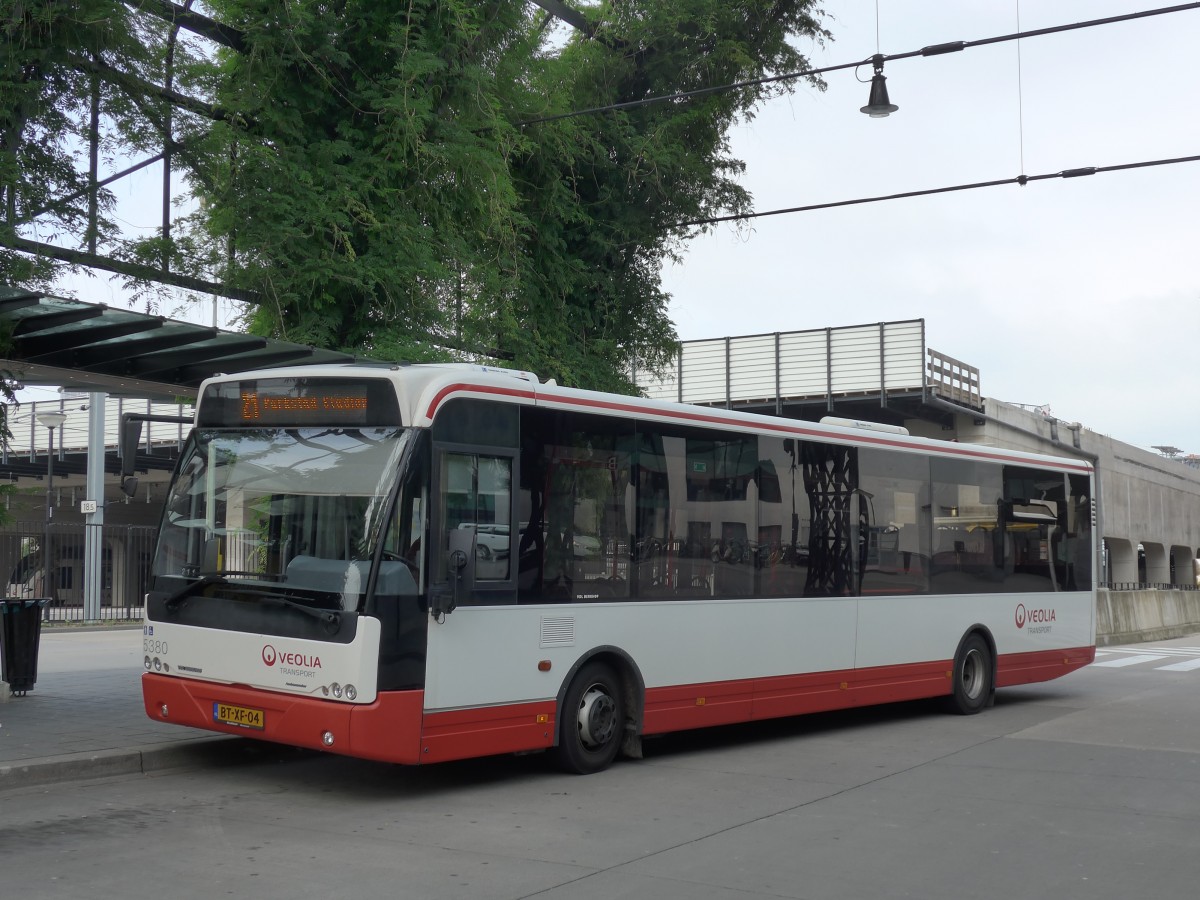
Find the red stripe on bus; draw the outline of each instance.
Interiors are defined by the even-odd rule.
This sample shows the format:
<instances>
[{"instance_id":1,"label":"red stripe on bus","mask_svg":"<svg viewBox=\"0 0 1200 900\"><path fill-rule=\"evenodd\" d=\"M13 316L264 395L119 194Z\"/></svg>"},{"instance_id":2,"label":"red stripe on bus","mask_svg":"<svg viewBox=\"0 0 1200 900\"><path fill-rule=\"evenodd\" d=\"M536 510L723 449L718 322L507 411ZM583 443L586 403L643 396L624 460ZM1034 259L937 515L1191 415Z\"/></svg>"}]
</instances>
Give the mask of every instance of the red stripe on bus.
<instances>
[{"instance_id":1,"label":"red stripe on bus","mask_svg":"<svg viewBox=\"0 0 1200 900\"><path fill-rule=\"evenodd\" d=\"M442 388L434 397L427 408L426 417L432 421L437 410L444 401L448 395L456 393L478 393L488 395L496 395L506 397L513 397L532 401L536 400L536 393L529 390L477 385L465 383L456 383Z\"/></svg>"},{"instance_id":2,"label":"red stripe on bus","mask_svg":"<svg viewBox=\"0 0 1200 900\"><path fill-rule=\"evenodd\" d=\"M647 690L644 734L655 734L732 723L794 716L868 705L941 696L950 693L950 661L780 676L729 683L713 683Z\"/></svg>"},{"instance_id":3,"label":"red stripe on bus","mask_svg":"<svg viewBox=\"0 0 1200 900\"><path fill-rule=\"evenodd\" d=\"M1064 674L1092 663L1095 657L1095 647L1007 654L999 657L997 664L996 682L997 688L1051 680Z\"/></svg>"},{"instance_id":4,"label":"red stripe on bus","mask_svg":"<svg viewBox=\"0 0 1200 900\"><path fill-rule=\"evenodd\" d=\"M422 761L420 724L424 705L424 692L419 690L379 692L374 703L354 706L351 716L351 749L354 755L377 760L406 764L417 764Z\"/></svg>"},{"instance_id":5,"label":"red stripe on bus","mask_svg":"<svg viewBox=\"0 0 1200 900\"><path fill-rule=\"evenodd\" d=\"M549 700L423 713L423 691L382 692L373 704L356 705L149 674L142 675L145 709L151 718L208 730L401 764L436 762L550 748L556 740L557 702ZM648 735L949 695L952 689L952 659L919 663L647 689L641 732ZM997 661L996 687L1052 680L1091 663L1096 655L1094 646L1000 655ZM264 729L254 730L213 722L214 701L264 711ZM325 732L334 734L333 746L323 744Z\"/></svg>"},{"instance_id":6,"label":"red stripe on bus","mask_svg":"<svg viewBox=\"0 0 1200 900\"><path fill-rule=\"evenodd\" d=\"M384 692L372 704L352 704L147 673L142 676L144 706L149 718L223 733L390 762L414 764L420 762L420 727L423 703L423 691ZM215 722L213 715L213 703L227 704L263 712L263 728L251 729ZM333 745L325 744L325 733L333 735Z\"/></svg>"},{"instance_id":7,"label":"red stripe on bus","mask_svg":"<svg viewBox=\"0 0 1200 900\"><path fill-rule=\"evenodd\" d=\"M457 383L441 389L427 408L426 417L431 420L447 395L454 393L472 393L517 397L545 405L553 404L568 407L624 413L639 416L654 416L686 422L745 428L797 437L808 437L818 439L852 439L845 435L832 435L827 432L782 423L749 421L716 414L708 414L679 409L644 406L624 402L577 397L564 397L530 391L462 383ZM945 442L943 446L932 448L898 439L866 433L854 433L852 440L856 443L937 453L948 455L1029 465L1044 465L1060 470L1091 473L1093 468L1085 463L1074 464L1064 461L1025 460L991 448L982 449L976 446Z\"/></svg>"},{"instance_id":8,"label":"red stripe on bus","mask_svg":"<svg viewBox=\"0 0 1200 900\"><path fill-rule=\"evenodd\" d=\"M548 748L554 744L556 728L556 704L554 700L430 713L425 715L422 730L422 762L437 762Z\"/></svg>"}]
</instances>

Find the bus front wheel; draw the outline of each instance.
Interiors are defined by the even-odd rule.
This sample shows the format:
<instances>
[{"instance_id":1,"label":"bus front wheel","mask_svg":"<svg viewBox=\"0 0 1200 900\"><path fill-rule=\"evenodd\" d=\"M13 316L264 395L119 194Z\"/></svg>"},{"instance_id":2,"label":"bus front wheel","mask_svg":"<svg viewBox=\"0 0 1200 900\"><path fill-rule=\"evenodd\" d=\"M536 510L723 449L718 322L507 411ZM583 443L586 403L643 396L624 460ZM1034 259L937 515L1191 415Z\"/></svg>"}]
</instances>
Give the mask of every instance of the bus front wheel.
<instances>
[{"instance_id":1,"label":"bus front wheel","mask_svg":"<svg viewBox=\"0 0 1200 900\"><path fill-rule=\"evenodd\" d=\"M585 665L574 678L565 696L560 720L557 759L559 766L565 771L577 774L589 774L603 770L613 762L621 745L625 723L625 705L619 680L611 668L603 663L592 662Z\"/></svg>"},{"instance_id":2,"label":"bus front wheel","mask_svg":"<svg viewBox=\"0 0 1200 900\"><path fill-rule=\"evenodd\" d=\"M953 689L950 699L950 707L952 711L962 715L972 715L978 713L988 705L993 689L993 667L990 649L986 641L977 633L971 635L963 642L955 659L952 675Z\"/></svg>"}]
</instances>

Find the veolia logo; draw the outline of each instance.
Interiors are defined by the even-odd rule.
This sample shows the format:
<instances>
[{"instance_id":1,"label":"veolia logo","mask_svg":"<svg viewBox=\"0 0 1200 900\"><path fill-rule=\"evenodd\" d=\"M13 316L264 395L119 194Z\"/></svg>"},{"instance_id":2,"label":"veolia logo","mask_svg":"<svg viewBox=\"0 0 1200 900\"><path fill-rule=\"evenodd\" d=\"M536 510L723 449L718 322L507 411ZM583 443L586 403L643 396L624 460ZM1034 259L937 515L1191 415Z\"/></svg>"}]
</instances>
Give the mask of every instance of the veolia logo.
<instances>
[{"instance_id":1,"label":"veolia logo","mask_svg":"<svg viewBox=\"0 0 1200 900\"><path fill-rule=\"evenodd\" d=\"M1024 628L1027 622L1031 624L1048 624L1056 621L1056 610L1052 608L1048 609L1026 609L1023 604L1018 604L1015 613L1015 623L1018 629Z\"/></svg>"},{"instance_id":2,"label":"veolia logo","mask_svg":"<svg viewBox=\"0 0 1200 900\"><path fill-rule=\"evenodd\" d=\"M272 668L277 662L284 667L297 667L307 669L321 669L322 665L319 656L290 651L278 651L270 644L264 646L261 654L264 664Z\"/></svg>"}]
</instances>

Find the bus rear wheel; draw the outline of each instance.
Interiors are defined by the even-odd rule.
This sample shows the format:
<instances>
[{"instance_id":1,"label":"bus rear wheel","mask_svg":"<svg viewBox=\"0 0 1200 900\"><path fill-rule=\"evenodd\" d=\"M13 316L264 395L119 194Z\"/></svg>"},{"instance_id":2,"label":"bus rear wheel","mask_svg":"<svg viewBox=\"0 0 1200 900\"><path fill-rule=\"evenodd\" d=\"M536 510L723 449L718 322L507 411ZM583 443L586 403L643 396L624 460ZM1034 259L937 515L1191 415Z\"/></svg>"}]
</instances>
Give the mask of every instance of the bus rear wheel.
<instances>
[{"instance_id":1,"label":"bus rear wheel","mask_svg":"<svg viewBox=\"0 0 1200 900\"><path fill-rule=\"evenodd\" d=\"M971 634L962 644L955 659L952 676L953 680L953 690L950 699L950 707L952 711L961 715L973 715L983 710L991 699L993 688L993 666L991 654L988 644L979 634Z\"/></svg>"},{"instance_id":2,"label":"bus rear wheel","mask_svg":"<svg viewBox=\"0 0 1200 900\"><path fill-rule=\"evenodd\" d=\"M625 704L620 682L611 668L603 663L593 662L585 665L574 678L565 696L560 719L557 762L564 771L576 774L590 774L607 768L614 760L620 747L625 727Z\"/></svg>"}]
</instances>

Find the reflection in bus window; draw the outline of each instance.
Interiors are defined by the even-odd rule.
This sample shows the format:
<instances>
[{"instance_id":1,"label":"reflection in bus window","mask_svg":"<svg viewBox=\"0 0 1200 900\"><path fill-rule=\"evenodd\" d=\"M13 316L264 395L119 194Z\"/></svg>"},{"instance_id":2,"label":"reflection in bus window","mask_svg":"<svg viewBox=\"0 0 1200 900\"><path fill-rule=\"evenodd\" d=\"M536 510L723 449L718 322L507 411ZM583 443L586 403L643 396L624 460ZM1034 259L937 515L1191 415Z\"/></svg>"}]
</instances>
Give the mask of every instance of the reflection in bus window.
<instances>
[{"instance_id":1,"label":"reflection in bus window","mask_svg":"<svg viewBox=\"0 0 1200 900\"><path fill-rule=\"evenodd\" d=\"M528 409L522 416L522 476L519 506L522 525L520 544L520 595L522 603L561 600L596 601L630 597L630 523L632 422Z\"/></svg>"},{"instance_id":2,"label":"reflection in bus window","mask_svg":"<svg viewBox=\"0 0 1200 900\"><path fill-rule=\"evenodd\" d=\"M400 428L304 429L257 429L239 432L198 430L185 446L178 473L166 501L153 575L190 578L212 575L244 582L261 581L294 585L296 589L338 595L341 609L357 609L366 591L368 568L382 531L382 515L409 433Z\"/></svg>"},{"instance_id":3,"label":"reflection in bus window","mask_svg":"<svg viewBox=\"0 0 1200 900\"><path fill-rule=\"evenodd\" d=\"M1076 558L1079 517L1069 515L1074 503L1068 495L1068 480L1065 474L1024 467L963 460L933 460L933 531L932 588L935 593L1060 591L1087 589L1090 585L1090 561Z\"/></svg>"},{"instance_id":4,"label":"reflection in bus window","mask_svg":"<svg viewBox=\"0 0 1200 900\"><path fill-rule=\"evenodd\" d=\"M845 596L857 593L865 558L866 529L871 521L870 498L857 489L857 448L806 441L801 443L800 457L805 489L810 503L811 521L808 545L808 568L804 596Z\"/></svg>"},{"instance_id":5,"label":"reflection in bus window","mask_svg":"<svg viewBox=\"0 0 1200 900\"><path fill-rule=\"evenodd\" d=\"M929 462L927 457L862 447L859 451L859 490L861 495L868 498L870 515L862 569L861 593L865 595L926 593L929 589L930 567L930 539Z\"/></svg>"},{"instance_id":6,"label":"reflection in bus window","mask_svg":"<svg viewBox=\"0 0 1200 900\"><path fill-rule=\"evenodd\" d=\"M740 597L753 595L756 571L758 436L643 423L638 429L637 537L634 556L638 597L652 599L686 599L702 597Z\"/></svg>"},{"instance_id":7,"label":"reflection in bus window","mask_svg":"<svg viewBox=\"0 0 1200 900\"><path fill-rule=\"evenodd\" d=\"M442 532L435 572L439 580L449 577L451 570L450 554L458 548L474 554L474 578L476 582L508 581L511 571L512 458L482 454L446 452L441 455L440 482L441 522Z\"/></svg>"}]
</instances>

